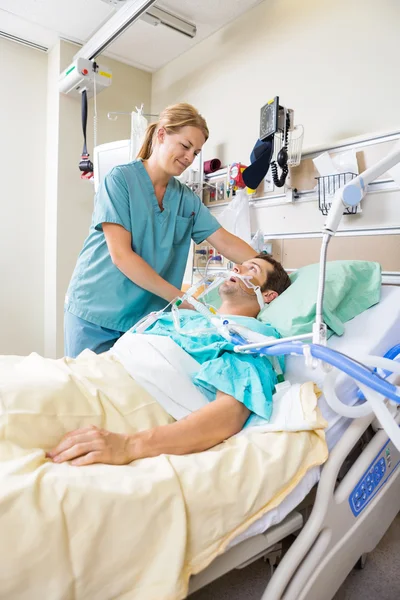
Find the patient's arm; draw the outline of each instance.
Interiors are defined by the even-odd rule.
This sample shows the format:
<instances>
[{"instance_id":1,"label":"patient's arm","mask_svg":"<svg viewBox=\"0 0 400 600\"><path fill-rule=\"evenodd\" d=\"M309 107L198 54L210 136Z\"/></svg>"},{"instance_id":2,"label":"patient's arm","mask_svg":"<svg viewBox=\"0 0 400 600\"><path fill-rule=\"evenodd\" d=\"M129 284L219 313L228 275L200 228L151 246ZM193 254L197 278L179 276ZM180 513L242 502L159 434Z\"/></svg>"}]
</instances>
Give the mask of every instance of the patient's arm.
<instances>
[{"instance_id":1,"label":"patient's arm","mask_svg":"<svg viewBox=\"0 0 400 600\"><path fill-rule=\"evenodd\" d=\"M142 458L166 453L173 454L185 454L202 451L214 446L240 431L250 414L249 410L241 403L231 396L217 391L217 399L184 419L168 425L161 426L139 433L132 437L131 442L133 458Z\"/></svg>"},{"instance_id":2,"label":"patient's arm","mask_svg":"<svg viewBox=\"0 0 400 600\"><path fill-rule=\"evenodd\" d=\"M164 426L160 426L131 435L116 434L93 427L79 430L67 434L60 443L48 456L56 462L62 462L70 460L76 465L86 465L94 463L125 464L137 459L157 456L161 454L187 454L208 449L239 432L250 415L250 411L241 403L231 396L217 391L217 399L184 419Z\"/></svg>"}]
</instances>

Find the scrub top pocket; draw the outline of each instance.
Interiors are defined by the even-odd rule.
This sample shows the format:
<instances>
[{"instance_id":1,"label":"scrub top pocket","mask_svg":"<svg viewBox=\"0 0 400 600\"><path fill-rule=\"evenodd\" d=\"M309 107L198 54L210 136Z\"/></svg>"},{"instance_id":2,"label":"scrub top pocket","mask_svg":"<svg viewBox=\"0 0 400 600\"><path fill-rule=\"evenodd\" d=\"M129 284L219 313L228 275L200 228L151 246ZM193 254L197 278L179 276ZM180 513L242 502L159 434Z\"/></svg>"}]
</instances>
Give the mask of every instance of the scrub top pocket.
<instances>
[{"instance_id":1,"label":"scrub top pocket","mask_svg":"<svg viewBox=\"0 0 400 600\"><path fill-rule=\"evenodd\" d=\"M193 217L187 218L189 217L176 216L176 220L174 236L173 243L175 245L179 245L185 242L187 238L191 236L191 232L193 224Z\"/></svg>"}]
</instances>

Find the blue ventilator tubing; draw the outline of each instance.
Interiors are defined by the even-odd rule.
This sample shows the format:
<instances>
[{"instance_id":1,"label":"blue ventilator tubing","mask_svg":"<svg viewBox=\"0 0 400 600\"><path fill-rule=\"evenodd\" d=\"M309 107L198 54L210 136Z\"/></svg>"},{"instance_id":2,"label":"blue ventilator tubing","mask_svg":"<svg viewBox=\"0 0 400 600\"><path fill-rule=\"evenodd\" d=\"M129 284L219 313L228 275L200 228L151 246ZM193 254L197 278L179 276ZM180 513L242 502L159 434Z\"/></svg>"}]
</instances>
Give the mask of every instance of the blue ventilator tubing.
<instances>
[{"instance_id":1,"label":"blue ventilator tubing","mask_svg":"<svg viewBox=\"0 0 400 600\"><path fill-rule=\"evenodd\" d=\"M384 358L390 359L391 360L395 360L400 354L400 344L398 344L391 348L385 353ZM365 396L360 389L357 394L358 399L361 400L365 400ZM387 370L382 369L385 375L385 378L392 374L392 372ZM372 371L376 374L377 370L375 367Z\"/></svg>"},{"instance_id":2,"label":"blue ventilator tubing","mask_svg":"<svg viewBox=\"0 0 400 600\"><path fill-rule=\"evenodd\" d=\"M316 344L309 344L308 346L311 356L324 361L339 369L352 377L358 381L373 389L384 396L400 405L400 397L397 393L397 389L395 385L381 378L366 367L360 364L355 362L350 358L346 357L327 347ZM275 356L291 354L303 355L304 344L299 342L284 342L279 344L275 344L266 348L259 348L249 351L268 356ZM243 341L238 344L242 345Z\"/></svg>"},{"instance_id":3,"label":"blue ventilator tubing","mask_svg":"<svg viewBox=\"0 0 400 600\"><path fill-rule=\"evenodd\" d=\"M236 333L230 333L231 341L239 346L242 345L244 345L248 343L243 337Z\"/></svg>"},{"instance_id":4,"label":"blue ventilator tubing","mask_svg":"<svg viewBox=\"0 0 400 600\"><path fill-rule=\"evenodd\" d=\"M387 351L387 352L384 356L384 358L393 359L397 358L398 355L400 355L400 344L398 344L396 345Z\"/></svg>"}]
</instances>

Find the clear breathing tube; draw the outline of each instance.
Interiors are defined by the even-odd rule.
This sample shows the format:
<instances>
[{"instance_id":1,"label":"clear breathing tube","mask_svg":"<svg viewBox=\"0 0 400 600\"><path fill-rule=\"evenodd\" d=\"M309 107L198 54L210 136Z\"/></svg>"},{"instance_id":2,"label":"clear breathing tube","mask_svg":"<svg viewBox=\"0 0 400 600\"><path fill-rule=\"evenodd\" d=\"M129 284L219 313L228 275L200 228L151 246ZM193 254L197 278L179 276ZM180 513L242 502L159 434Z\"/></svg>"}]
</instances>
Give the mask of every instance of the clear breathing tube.
<instances>
[{"instance_id":1,"label":"clear breathing tube","mask_svg":"<svg viewBox=\"0 0 400 600\"><path fill-rule=\"evenodd\" d=\"M216 275L213 283L206 288L206 290L199 295L198 300L192 296L200 286L204 284L205 278L190 289L180 298L176 300L172 306L173 319L175 328L180 334L187 335L199 335L209 333L209 329L199 329L187 331L182 329L180 322L179 306L185 300L194 307L195 310L213 324L220 335L231 342L231 334L228 327L229 323L226 319L222 319L218 314L214 307L199 301L226 280L232 278L238 279L243 282L246 288L254 290L260 309L264 308L265 303L259 286L252 283L252 276L246 276L233 271L225 273L221 272Z\"/></svg>"},{"instance_id":2,"label":"clear breathing tube","mask_svg":"<svg viewBox=\"0 0 400 600\"><path fill-rule=\"evenodd\" d=\"M180 321L179 306L186 301L194 307L196 311L209 320L218 319L216 310L212 307L206 305L196 300L193 296L206 282L206 278L202 278L201 280L193 285L180 297L176 297L171 301L161 310L150 313L137 322L132 329L132 332L139 334L143 333L156 322L169 307L171 308L175 329L181 334L188 335L209 333L209 329L199 330L200 329L183 331ZM201 298L220 285L223 281L232 276L232 273L225 273L221 272L216 274L214 281L198 296ZM214 324L217 328L221 325L215 320Z\"/></svg>"},{"instance_id":3,"label":"clear breathing tube","mask_svg":"<svg viewBox=\"0 0 400 600\"><path fill-rule=\"evenodd\" d=\"M208 294L217 287L224 281L233 277L240 280L246 287L254 292L256 297L261 311L264 308L265 304L260 287L261 286L255 285L251 280L254 278L251 276L243 275L234 271L230 271L226 273L218 273L213 283L210 284L198 297L199 300Z\"/></svg>"},{"instance_id":4,"label":"clear breathing tube","mask_svg":"<svg viewBox=\"0 0 400 600\"><path fill-rule=\"evenodd\" d=\"M199 300L221 285L226 279L229 275L222 272L215 274L214 277L214 281L206 287L204 291L199 294L197 298ZM201 280L201 284L205 284L206 276L205 278ZM188 290L189 294L190 290ZM194 293L193 291L192 294Z\"/></svg>"},{"instance_id":5,"label":"clear breathing tube","mask_svg":"<svg viewBox=\"0 0 400 600\"><path fill-rule=\"evenodd\" d=\"M231 271L228 272L219 272L214 275L214 281L195 299L194 295L201 287L205 286L206 278L203 278L198 282L192 286L180 297L175 298L159 311L153 312L142 319L132 328L132 331L138 334L143 333L156 322L167 309L171 307L174 326L177 332L183 335L202 335L209 333L209 329L202 329L184 330L181 325L181 318L179 307L185 301L192 305L195 310L213 324L221 335L226 339L230 339L229 333L223 320L217 314L216 308L199 301L212 291L221 285L224 281L233 277L242 281L246 288L253 289L261 310L264 307L265 303L259 286L252 283L252 276L247 276Z\"/></svg>"},{"instance_id":6,"label":"clear breathing tube","mask_svg":"<svg viewBox=\"0 0 400 600\"><path fill-rule=\"evenodd\" d=\"M218 330L222 325L222 319L218 317L215 309L210 306L206 306L191 296L187 296L186 301L193 306L195 310L213 324ZM188 330L184 330L181 325L181 316L179 306L183 301L183 296L182 299L178 299L172 306L172 314L175 330L182 335L194 335L199 336L209 334L210 330L209 328L199 329L199 328Z\"/></svg>"}]
</instances>

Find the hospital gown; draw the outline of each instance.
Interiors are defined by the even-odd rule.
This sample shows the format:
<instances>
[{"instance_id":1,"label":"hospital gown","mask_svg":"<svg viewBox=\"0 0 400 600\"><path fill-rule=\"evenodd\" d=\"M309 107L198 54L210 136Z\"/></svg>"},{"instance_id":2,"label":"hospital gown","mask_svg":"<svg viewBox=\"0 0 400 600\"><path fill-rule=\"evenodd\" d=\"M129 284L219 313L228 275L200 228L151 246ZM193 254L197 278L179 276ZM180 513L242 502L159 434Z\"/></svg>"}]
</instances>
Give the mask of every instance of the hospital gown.
<instances>
[{"instance_id":1,"label":"hospital gown","mask_svg":"<svg viewBox=\"0 0 400 600\"><path fill-rule=\"evenodd\" d=\"M223 338L206 318L191 310L179 310L181 333L175 329L171 313L166 312L144 333L169 337L201 365L200 369L192 378L193 382L206 397L210 401L214 400L218 390L232 396L237 400L243 403L252 413L246 423L246 427L263 423L270 420L272 409L272 398L277 380L277 376L269 359L260 355L238 354L234 352L234 345ZM279 334L272 326L264 324L254 318L228 315L227 318L258 333L279 338ZM284 357L279 357L280 368L284 369Z\"/></svg>"}]
</instances>

